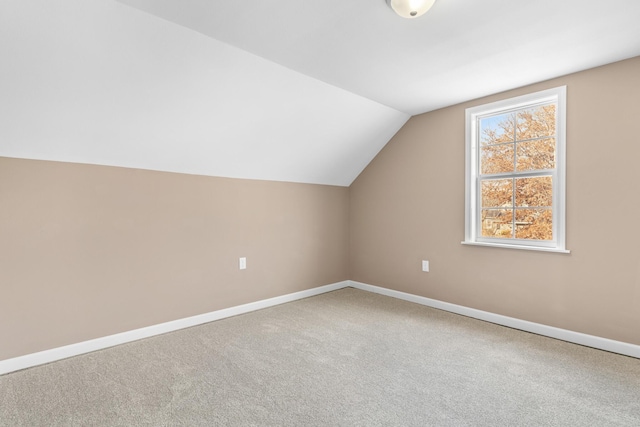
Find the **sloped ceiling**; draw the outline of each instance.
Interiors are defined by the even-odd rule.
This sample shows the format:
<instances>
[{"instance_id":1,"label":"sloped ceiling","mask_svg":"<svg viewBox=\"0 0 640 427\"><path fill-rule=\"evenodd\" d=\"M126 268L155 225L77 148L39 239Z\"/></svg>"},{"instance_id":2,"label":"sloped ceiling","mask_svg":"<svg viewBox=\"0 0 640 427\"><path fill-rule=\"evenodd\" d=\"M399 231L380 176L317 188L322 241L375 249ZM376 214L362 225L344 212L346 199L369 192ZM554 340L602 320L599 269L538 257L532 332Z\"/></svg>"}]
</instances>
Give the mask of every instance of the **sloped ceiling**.
<instances>
[{"instance_id":1,"label":"sloped ceiling","mask_svg":"<svg viewBox=\"0 0 640 427\"><path fill-rule=\"evenodd\" d=\"M348 91L413 115L597 66L640 55L640 1L634 0L437 0L431 10L420 18L411 20L400 18L387 7L385 0L280 0L276 1L254 0L231 1L213 0L119 0L122 2L197 31Z\"/></svg>"},{"instance_id":2,"label":"sloped ceiling","mask_svg":"<svg viewBox=\"0 0 640 427\"><path fill-rule=\"evenodd\" d=\"M206 175L348 186L368 163L406 121L409 115L287 68L209 37L111 0L3 0L0 5L0 156L120 166Z\"/></svg>"},{"instance_id":3,"label":"sloped ceiling","mask_svg":"<svg viewBox=\"0 0 640 427\"><path fill-rule=\"evenodd\" d=\"M218 176L302 182L348 186L411 115L580 70L640 55L640 1L586 2L582 0L439 0L428 14L416 20L399 19L382 0L265 1L261 0L3 0L0 4L0 156L79 162Z\"/></svg>"}]
</instances>

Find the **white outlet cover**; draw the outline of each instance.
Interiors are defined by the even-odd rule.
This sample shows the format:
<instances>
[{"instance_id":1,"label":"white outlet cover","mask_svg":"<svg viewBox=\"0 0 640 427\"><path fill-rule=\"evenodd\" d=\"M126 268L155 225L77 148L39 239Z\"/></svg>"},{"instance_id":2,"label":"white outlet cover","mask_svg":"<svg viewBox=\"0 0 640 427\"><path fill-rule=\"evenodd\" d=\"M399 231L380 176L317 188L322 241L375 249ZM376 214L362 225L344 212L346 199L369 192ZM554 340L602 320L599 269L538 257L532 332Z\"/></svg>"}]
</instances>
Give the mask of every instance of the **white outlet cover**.
<instances>
[{"instance_id":1,"label":"white outlet cover","mask_svg":"<svg viewBox=\"0 0 640 427\"><path fill-rule=\"evenodd\" d=\"M240 257L239 260L239 269L242 270L246 269L246 257Z\"/></svg>"},{"instance_id":2,"label":"white outlet cover","mask_svg":"<svg viewBox=\"0 0 640 427\"><path fill-rule=\"evenodd\" d=\"M427 260L423 260L422 263L422 271L425 272L429 272L429 261Z\"/></svg>"}]
</instances>

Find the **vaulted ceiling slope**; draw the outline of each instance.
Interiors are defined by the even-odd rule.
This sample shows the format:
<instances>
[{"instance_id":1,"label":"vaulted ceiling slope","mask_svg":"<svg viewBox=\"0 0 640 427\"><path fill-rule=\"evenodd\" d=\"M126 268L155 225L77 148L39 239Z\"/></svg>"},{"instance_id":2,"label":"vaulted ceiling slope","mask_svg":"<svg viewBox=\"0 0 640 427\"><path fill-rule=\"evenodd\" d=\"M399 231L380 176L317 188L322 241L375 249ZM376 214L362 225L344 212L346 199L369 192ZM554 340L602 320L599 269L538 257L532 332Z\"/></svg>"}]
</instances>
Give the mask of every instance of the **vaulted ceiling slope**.
<instances>
[{"instance_id":1,"label":"vaulted ceiling slope","mask_svg":"<svg viewBox=\"0 0 640 427\"><path fill-rule=\"evenodd\" d=\"M419 19L407 20L396 16L382 0L275 0L3 0L0 4L0 118L0 155L5 156L102 164L210 175L348 186L398 129L413 115L558 76L640 55L640 0L585 1L581 0L437 0L432 10Z\"/></svg>"},{"instance_id":2,"label":"vaulted ceiling slope","mask_svg":"<svg viewBox=\"0 0 640 427\"><path fill-rule=\"evenodd\" d=\"M411 20L400 18L387 7L385 0L245 0L239 1L203 0L119 0L134 6L333 85L404 112L414 115L533 83L640 55L640 0L436 0L432 9L422 17Z\"/></svg>"},{"instance_id":3,"label":"vaulted ceiling slope","mask_svg":"<svg viewBox=\"0 0 640 427\"><path fill-rule=\"evenodd\" d=\"M112 0L3 0L0 6L0 156L120 166L206 175L348 186L376 154L408 119L409 115L300 73L202 34Z\"/></svg>"}]
</instances>

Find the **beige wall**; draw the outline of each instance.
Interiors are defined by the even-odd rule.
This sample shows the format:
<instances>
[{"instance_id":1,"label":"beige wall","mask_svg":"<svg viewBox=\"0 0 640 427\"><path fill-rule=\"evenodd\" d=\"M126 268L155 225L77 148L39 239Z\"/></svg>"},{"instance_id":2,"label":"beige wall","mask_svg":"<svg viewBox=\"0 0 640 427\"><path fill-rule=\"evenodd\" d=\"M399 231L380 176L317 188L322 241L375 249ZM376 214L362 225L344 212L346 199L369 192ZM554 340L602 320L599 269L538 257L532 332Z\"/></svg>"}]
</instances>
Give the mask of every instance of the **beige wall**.
<instances>
[{"instance_id":1,"label":"beige wall","mask_svg":"<svg viewBox=\"0 0 640 427\"><path fill-rule=\"evenodd\" d=\"M413 117L397 134L351 186L350 279L544 324L640 345L640 175L640 140L637 129L640 118L640 57ZM464 235L465 108L560 85L567 85L567 245L570 255L460 245ZM420 272L421 259L430 259L431 273Z\"/></svg>"},{"instance_id":2,"label":"beige wall","mask_svg":"<svg viewBox=\"0 0 640 427\"><path fill-rule=\"evenodd\" d=\"M640 145L634 126L640 117L640 57L411 118L350 188L207 177L98 166L0 158L0 360L323 285L351 279L536 322L640 345L640 243L638 178ZM460 245L464 231L464 111L467 107L564 84L568 85L567 240L570 255ZM431 260L431 273L420 272L421 259ZM248 270L238 271L239 256L248 257Z\"/></svg>"},{"instance_id":3,"label":"beige wall","mask_svg":"<svg viewBox=\"0 0 640 427\"><path fill-rule=\"evenodd\" d=\"M276 182L217 178L99 166L0 158L0 360L319 286L348 279L348 188ZM248 270L240 271L237 265L239 256L247 256Z\"/></svg>"}]
</instances>

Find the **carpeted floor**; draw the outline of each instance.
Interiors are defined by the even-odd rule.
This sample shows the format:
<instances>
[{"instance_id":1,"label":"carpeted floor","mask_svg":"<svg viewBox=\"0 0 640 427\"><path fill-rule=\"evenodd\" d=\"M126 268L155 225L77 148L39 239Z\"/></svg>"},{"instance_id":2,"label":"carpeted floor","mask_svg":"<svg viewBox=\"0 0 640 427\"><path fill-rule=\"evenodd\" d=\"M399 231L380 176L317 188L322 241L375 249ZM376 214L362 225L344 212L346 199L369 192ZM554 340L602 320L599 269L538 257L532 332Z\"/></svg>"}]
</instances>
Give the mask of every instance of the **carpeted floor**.
<instances>
[{"instance_id":1,"label":"carpeted floor","mask_svg":"<svg viewBox=\"0 0 640 427\"><path fill-rule=\"evenodd\" d=\"M379 295L348 288L307 299L49 364L0 377L0 426L453 426L640 426L640 360L522 332Z\"/></svg>"}]
</instances>

